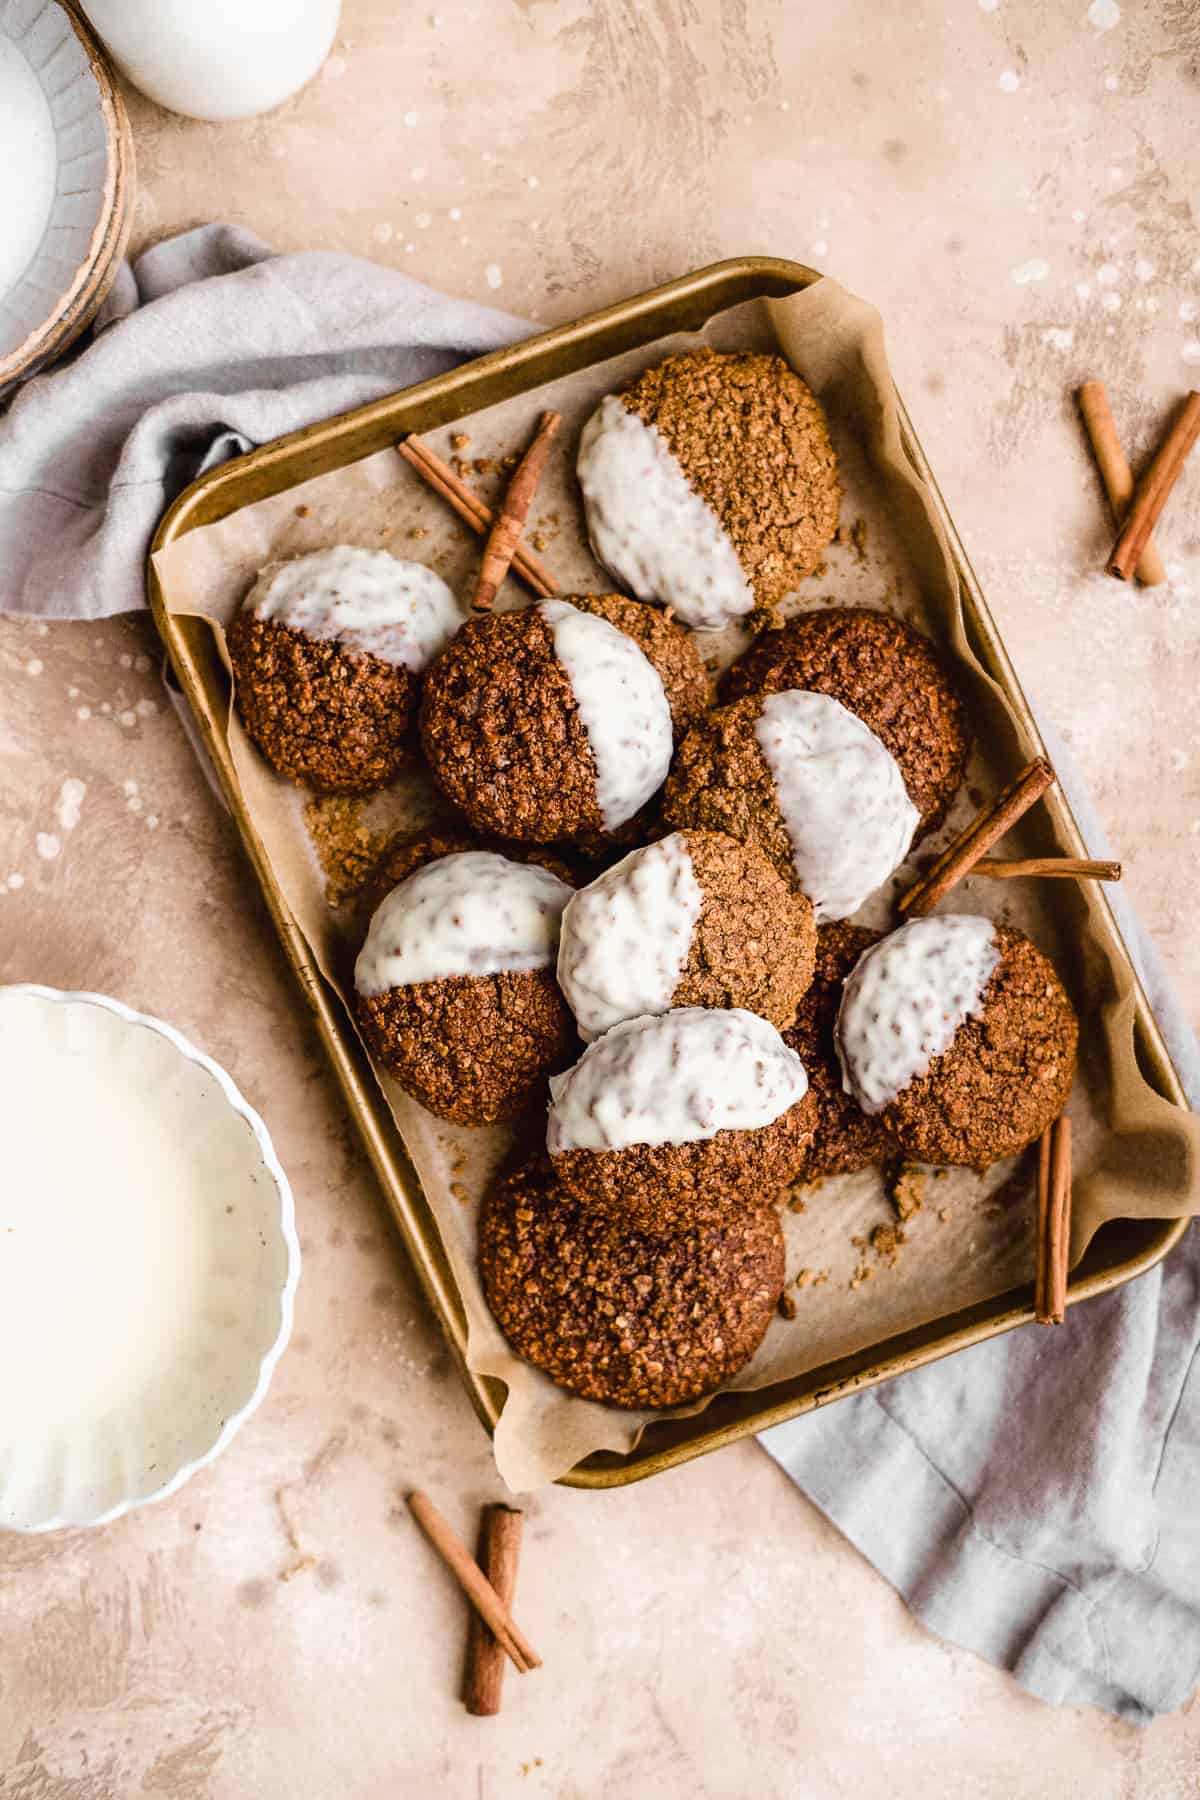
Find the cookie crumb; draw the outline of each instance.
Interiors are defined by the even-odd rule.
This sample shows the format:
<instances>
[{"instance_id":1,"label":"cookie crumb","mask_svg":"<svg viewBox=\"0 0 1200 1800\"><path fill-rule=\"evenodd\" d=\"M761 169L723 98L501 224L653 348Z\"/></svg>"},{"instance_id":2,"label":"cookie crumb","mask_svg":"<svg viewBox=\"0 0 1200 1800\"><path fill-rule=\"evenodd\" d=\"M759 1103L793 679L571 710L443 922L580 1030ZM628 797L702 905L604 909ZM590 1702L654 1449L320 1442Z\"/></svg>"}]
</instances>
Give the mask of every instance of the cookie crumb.
<instances>
[{"instance_id":1,"label":"cookie crumb","mask_svg":"<svg viewBox=\"0 0 1200 1800\"><path fill-rule=\"evenodd\" d=\"M428 528L421 526L414 526L409 529L408 534L409 540L418 541L428 537L429 533Z\"/></svg>"},{"instance_id":2,"label":"cookie crumb","mask_svg":"<svg viewBox=\"0 0 1200 1800\"><path fill-rule=\"evenodd\" d=\"M923 1205L927 1173L920 1165L901 1159L894 1159L885 1166L884 1177L886 1191L899 1220L906 1221L920 1211Z\"/></svg>"},{"instance_id":3,"label":"cookie crumb","mask_svg":"<svg viewBox=\"0 0 1200 1800\"><path fill-rule=\"evenodd\" d=\"M882 1224L875 1227L871 1233L870 1244L876 1255L890 1267L894 1267L899 1259L900 1249L907 1240L907 1235L902 1225Z\"/></svg>"},{"instance_id":4,"label":"cookie crumb","mask_svg":"<svg viewBox=\"0 0 1200 1800\"><path fill-rule=\"evenodd\" d=\"M472 441L468 433L457 432L451 435L450 442L452 449L457 452L465 452L470 446Z\"/></svg>"},{"instance_id":5,"label":"cookie crumb","mask_svg":"<svg viewBox=\"0 0 1200 1800\"><path fill-rule=\"evenodd\" d=\"M866 561L867 525L865 518L860 517L851 524L841 524L835 534L834 541L839 547L848 550L860 566Z\"/></svg>"},{"instance_id":6,"label":"cookie crumb","mask_svg":"<svg viewBox=\"0 0 1200 1800\"><path fill-rule=\"evenodd\" d=\"M855 1292L873 1278L874 1272L871 1266L864 1262L860 1262L848 1284L848 1289Z\"/></svg>"},{"instance_id":7,"label":"cookie crumb","mask_svg":"<svg viewBox=\"0 0 1200 1800\"><path fill-rule=\"evenodd\" d=\"M786 1292L780 1296L778 1304L778 1311L781 1317L789 1321L794 1320L797 1315L797 1309L795 1299Z\"/></svg>"},{"instance_id":8,"label":"cookie crumb","mask_svg":"<svg viewBox=\"0 0 1200 1800\"><path fill-rule=\"evenodd\" d=\"M805 1200L799 1193L793 1192L787 1200L787 1207L790 1212L798 1214L804 1213L807 1209L807 1204Z\"/></svg>"},{"instance_id":9,"label":"cookie crumb","mask_svg":"<svg viewBox=\"0 0 1200 1800\"><path fill-rule=\"evenodd\" d=\"M306 505L297 505L295 509L295 516L302 519L307 518L310 514L310 508Z\"/></svg>"}]
</instances>

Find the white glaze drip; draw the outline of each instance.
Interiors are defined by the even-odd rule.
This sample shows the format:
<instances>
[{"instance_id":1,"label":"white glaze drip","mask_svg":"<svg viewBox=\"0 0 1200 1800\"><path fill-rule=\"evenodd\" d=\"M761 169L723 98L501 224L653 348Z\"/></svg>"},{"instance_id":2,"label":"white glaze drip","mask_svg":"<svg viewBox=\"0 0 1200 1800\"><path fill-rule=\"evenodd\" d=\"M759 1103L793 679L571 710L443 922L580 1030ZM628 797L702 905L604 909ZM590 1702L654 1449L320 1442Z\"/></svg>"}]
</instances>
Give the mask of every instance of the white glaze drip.
<instances>
[{"instance_id":1,"label":"white glaze drip","mask_svg":"<svg viewBox=\"0 0 1200 1800\"><path fill-rule=\"evenodd\" d=\"M396 988L458 976L480 976L552 966L557 948L560 916L573 890L551 872L536 865L515 863L496 853L471 851L446 856L424 866L391 891L375 911L354 969L357 992L369 997Z\"/></svg>"},{"instance_id":2,"label":"white glaze drip","mask_svg":"<svg viewBox=\"0 0 1200 1800\"><path fill-rule=\"evenodd\" d=\"M907 853L919 819L894 758L864 722L828 695L793 689L767 696L754 730L773 780L779 809L791 840L795 870L819 923L849 917L888 878Z\"/></svg>"},{"instance_id":3,"label":"white glaze drip","mask_svg":"<svg viewBox=\"0 0 1200 1800\"><path fill-rule=\"evenodd\" d=\"M714 629L753 610L754 596L732 542L714 511L692 485L658 429L627 408L619 397L610 395L601 402L581 433L577 465L591 543L599 560L637 597L667 603L688 626Z\"/></svg>"},{"instance_id":4,"label":"white glaze drip","mask_svg":"<svg viewBox=\"0 0 1200 1800\"><path fill-rule=\"evenodd\" d=\"M564 911L558 961L558 981L585 1039L594 1038L622 1020L668 1011L686 961L703 899L684 833L677 833L632 853L574 896Z\"/></svg>"},{"instance_id":5,"label":"white glaze drip","mask_svg":"<svg viewBox=\"0 0 1200 1800\"><path fill-rule=\"evenodd\" d=\"M660 676L634 640L601 617L583 612L560 599L540 601L539 610L551 629L555 654L567 673L596 764L597 798L605 829L611 831L631 818L665 782L673 749L671 713Z\"/></svg>"},{"instance_id":6,"label":"white glaze drip","mask_svg":"<svg viewBox=\"0 0 1200 1800\"><path fill-rule=\"evenodd\" d=\"M465 616L451 590L434 571L419 563L402 561L383 551L340 545L264 567L243 605L261 619L276 621L318 640L333 640L351 653L370 653L391 664L421 672L457 631Z\"/></svg>"},{"instance_id":7,"label":"white glaze drip","mask_svg":"<svg viewBox=\"0 0 1200 1800\"><path fill-rule=\"evenodd\" d=\"M634 1145L685 1144L714 1138L721 1129L754 1130L772 1123L805 1095L809 1081L799 1057L764 1018L741 1009L682 1008L662 1015L623 1021L591 1044L571 1070L552 1079L547 1146L553 1156L569 1149L618 1150Z\"/></svg>"},{"instance_id":8,"label":"white glaze drip","mask_svg":"<svg viewBox=\"0 0 1200 1800\"><path fill-rule=\"evenodd\" d=\"M975 1012L1000 956L992 921L974 915L951 915L912 920L864 952L845 983L835 1032L844 1085L866 1113L878 1113L898 1096L949 1047L960 1025Z\"/></svg>"}]
</instances>

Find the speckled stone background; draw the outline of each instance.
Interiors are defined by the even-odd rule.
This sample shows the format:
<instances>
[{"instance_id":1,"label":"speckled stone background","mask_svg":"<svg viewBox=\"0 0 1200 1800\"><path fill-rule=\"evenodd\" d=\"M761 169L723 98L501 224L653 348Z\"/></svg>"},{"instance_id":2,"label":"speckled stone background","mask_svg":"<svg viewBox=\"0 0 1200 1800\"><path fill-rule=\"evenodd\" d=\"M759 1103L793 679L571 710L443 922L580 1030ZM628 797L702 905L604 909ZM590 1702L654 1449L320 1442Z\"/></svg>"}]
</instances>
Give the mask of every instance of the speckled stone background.
<instances>
[{"instance_id":1,"label":"speckled stone background","mask_svg":"<svg viewBox=\"0 0 1200 1800\"><path fill-rule=\"evenodd\" d=\"M510 1685L500 1720L469 1720L456 1700L465 1622L458 1595L399 1505L405 1486L422 1482L466 1532L497 1487L487 1451L347 1128L232 838L161 695L151 626L136 617L97 627L0 622L0 977L100 989L169 1018L223 1062L267 1119L295 1187L306 1259L295 1336L267 1402L222 1459L176 1498L95 1535L0 1540L0 1795L5 1800L182 1800L706 1796L1178 1800L1200 1794L1200 1711L1190 1705L1142 1734L1087 1711L1044 1708L992 1668L931 1638L751 1442L623 1494L546 1493L532 1500L518 1610L547 1667ZM825 9L784 0L348 0L336 51L310 89L265 120L215 127L173 118L131 95L140 169L136 243L218 216L240 221L282 247L339 246L552 323L727 253L770 251L824 267L883 308L893 366L1023 677L1064 728L1091 779L1134 895L1189 1003L1200 1002L1193 905L1200 874L1200 776L1195 689L1200 633L1200 459L1189 472L1160 534L1172 584L1149 594L1094 574L1110 534L1068 396L1079 378L1103 375L1132 449L1145 450L1179 392L1200 379L1199 10L1192 0L849 0Z\"/></svg>"}]
</instances>

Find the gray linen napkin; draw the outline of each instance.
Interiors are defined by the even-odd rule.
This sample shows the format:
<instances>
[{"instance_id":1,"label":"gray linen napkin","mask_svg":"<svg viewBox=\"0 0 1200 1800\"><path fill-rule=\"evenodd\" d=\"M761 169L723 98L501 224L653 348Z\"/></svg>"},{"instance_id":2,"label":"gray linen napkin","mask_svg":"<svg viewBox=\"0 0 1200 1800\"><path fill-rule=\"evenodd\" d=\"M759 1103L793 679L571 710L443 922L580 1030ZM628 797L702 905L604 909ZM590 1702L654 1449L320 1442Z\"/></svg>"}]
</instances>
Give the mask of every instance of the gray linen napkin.
<instances>
[{"instance_id":1,"label":"gray linen napkin","mask_svg":"<svg viewBox=\"0 0 1200 1800\"><path fill-rule=\"evenodd\" d=\"M438 373L529 334L530 327L506 315L436 292L393 271L344 254L319 252L279 255L240 227L213 225L165 241L123 269L96 322L94 342L70 363L20 389L0 427L0 562L3 610L43 617L104 617L145 606L144 561L153 531L165 506L199 473L236 453Z\"/></svg>"},{"instance_id":2,"label":"gray linen napkin","mask_svg":"<svg viewBox=\"0 0 1200 1800\"><path fill-rule=\"evenodd\" d=\"M1094 1703L1139 1723L1181 1704L1200 1673L1200 1238L1194 1229L1167 1262L1137 1282L1073 1312L1059 1332L1019 1331L764 1435L766 1449L890 1581L928 1628L991 1659L1049 1701ZM164 504L201 470L264 440L417 380L525 334L519 321L435 293L395 273L342 254L275 255L246 232L214 225L161 244L124 272L98 323L96 339L72 364L30 382L0 424L0 609L44 616L98 617L142 606L144 553ZM1200 1103L1200 1054L1136 921L1121 904L1121 922L1194 1103ZM1046 733L1061 779L1095 855L1106 854L1095 816L1064 749Z\"/></svg>"}]
</instances>

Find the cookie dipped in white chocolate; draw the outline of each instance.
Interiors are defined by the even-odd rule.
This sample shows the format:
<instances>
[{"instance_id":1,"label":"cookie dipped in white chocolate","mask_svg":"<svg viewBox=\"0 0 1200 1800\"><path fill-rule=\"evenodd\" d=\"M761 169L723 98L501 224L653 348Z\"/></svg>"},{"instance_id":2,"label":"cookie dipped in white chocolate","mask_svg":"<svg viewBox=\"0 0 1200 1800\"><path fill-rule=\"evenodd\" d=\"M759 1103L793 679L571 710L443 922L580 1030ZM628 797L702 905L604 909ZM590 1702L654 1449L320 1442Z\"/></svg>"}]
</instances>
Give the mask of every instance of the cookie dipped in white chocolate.
<instances>
[{"instance_id":1,"label":"cookie dipped in white chocolate","mask_svg":"<svg viewBox=\"0 0 1200 1800\"><path fill-rule=\"evenodd\" d=\"M835 1034L845 1087L866 1114L879 1113L948 1050L960 1025L979 1011L981 998L1001 958L992 921L975 915L949 915L912 920L865 951L845 982Z\"/></svg>"},{"instance_id":2,"label":"cookie dipped in white chocolate","mask_svg":"<svg viewBox=\"0 0 1200 1800\"><path fill-rule=\"evenodd\" d=\"M673 746L672 717L661 677L635 641L599 616L586 613L560 599L540 601L538 609L551 631L555 655L567 674L595 763L597 800L605 830L612 831L630 819L662 785L669 769Z\"/></svg>"},{"instance_id":3,"label":"cookie dipped in white chocolate","mask_svg":"<svg viewBox=\"0 0 1200 1800\"><path fill-rule=\"evenodd\" d=\"M876 735L841 703L821 693L792 689L766 696L755 726L755 738L772 777L777 804L791 843L796 874L819 923L847 918L888 879L907 853L920 818L907 793L899 765Z\"/></svg>"},{"instance_id":4,"label":"cookie dipped in white chocolate","mask_svg":"<svg viewBox=\"0 0 1200 1800\"><path fill-rule=\"evenodd\" d=\"M571 1070L552 1078L547 1147L552 1156L571 1150L620 1150L636 1145L682 1145L712 1139L722 1130L754 1131L772 1123L805 1096L809 1083L802 1063L773 1026L757 1015L740 1009L681 1008L658 1016L623 1021L591 1044Z\"/></svg>"},{"instance_id":5,"label":"cookie dipped in white chocolate","mask_svg":"<svg viewBox=\"0 0 1200 1800\"><path fill-rule=\"evenodd\" d=\"M660 432L628 408L619 397L610 395L601 402L581 433L577 465L590 541L597 557L636 597L668 604L682 621L695 628L716 629L754 609L754 596L730 537L710 505L693 487Z\"/></svg>"},{"instance_id":6,"label":"cookie dipped in white chocolate","mask_svg":"<svg viewBox=\"0 0 1200 1800\"><path fill-rule=\"evenodd\" d=\"M424 866L397 886L376 909L355 966L355 986L360 995L373 996L401 987L458 976L481 976L551 967L557 952L561 914L573 890L550 871L535 865L515 863L493 852L469 851L446 856Z\"/></svg>"},{"instance_id":7,"label":"cookie dipped in white chocolate","mask_svg":"<svg viewBox=\"0 0 1200 1800\"><path fill-rule=\"evenodd\" d=\"M372 654L385 662L420 673L456 632L466 617L447 584L431 569L419 563L400 560L386 552L349 545L338 545L264 567L245 599L244 608L263 621L274 621L318 640L333 641L349 653Z\"/></svg>"},{"instance_id":8,"label":"cookie dipped in white chocolate","mask_svg":"<svg viewBox=\"0 0 1200 1800\"><path fill-rule=\"evenodd\" d=\"M559 984L585 1040L596 1037L623 1020L668 1011L686 962L704 899L684 834L678 833L633 852L573 896L563 915L557 970Z\"/></svg>"}]
</instances>

